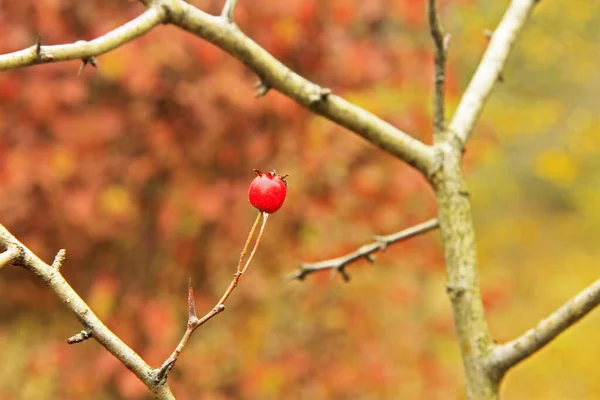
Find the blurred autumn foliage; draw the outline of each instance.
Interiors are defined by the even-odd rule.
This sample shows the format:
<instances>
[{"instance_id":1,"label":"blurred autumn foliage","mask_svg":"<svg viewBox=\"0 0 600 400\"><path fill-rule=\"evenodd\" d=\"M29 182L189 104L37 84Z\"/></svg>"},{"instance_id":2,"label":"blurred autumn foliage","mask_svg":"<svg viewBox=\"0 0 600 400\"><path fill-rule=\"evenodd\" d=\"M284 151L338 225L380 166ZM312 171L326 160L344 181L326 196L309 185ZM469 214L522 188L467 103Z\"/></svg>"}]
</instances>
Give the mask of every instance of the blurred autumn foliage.
<instances>
[{"instance_id":1,"label":"blurred autumn foliage","mask_svg":"<svg viewBox=\"0 0 600 400\"><path fill-rule=\"evenodd\" d=\"M369 240L372 233L392 233L435 215L433 193L418 173L359 138L314 115L274 91L257 100L251 87L258 77L219 49L168 25L97 59L100 67L77 76L77 61L0 73L0 222L47 262L62 247L68 251L63 274L107 325L155 367L169 355L186 327L186 284L191 276L199 310L209 311L228 284L256 211L247 203L247 188L256 168L290 174L288 200L271 219L257 257L223 313L198 331L169 378L177 399L461 399L463 373L444 287L443 261L437 232L401 244L380 255L374 267L353 266L349 285L325 275L312 276L302 283L281 281L298 260L312 261L340 255ZM501 342L520 334L598 276L600 220L600 118L597 29L600 23L600 4L559 0L539 4L468 147L467 159L481 264L482 290L493 334ZM432 50L422 0L337 0L239 1L235 22L250 36L293 70L347 98L428 143L431 135ZM19 268L4 268L0 275L0 399L147 399L150 395L138 379L94 341L68 347L64 340L82 328L45 287ZM502 394L509 399L595 399L599 392L600 316L596 312L508 376ZM45 45L95 38L143 12L139 3L119 1L5 1L0 4L0 53L29 47L40 34ZM441 1L441 17L451 36L446 98L453 108L487 44L483 31L494 27L508 2ZM191 1L209 13L219 14L223 1Z\"/></svg>"}]
</instances>

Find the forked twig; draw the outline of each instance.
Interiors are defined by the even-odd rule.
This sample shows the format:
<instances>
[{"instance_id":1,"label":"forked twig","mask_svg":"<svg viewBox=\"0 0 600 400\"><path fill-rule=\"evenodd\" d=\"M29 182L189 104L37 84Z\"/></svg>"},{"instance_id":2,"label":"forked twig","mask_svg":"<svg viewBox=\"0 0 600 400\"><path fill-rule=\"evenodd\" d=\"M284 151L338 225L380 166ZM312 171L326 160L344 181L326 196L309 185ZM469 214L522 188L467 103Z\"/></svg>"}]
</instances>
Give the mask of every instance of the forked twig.
<instances>
[{"instance_id":1,"label":"forked twig","mask_svg":"<svg viewBox=\"0 0 600 400\"><path fill-rule=\"evenodd\" d=\"M225 303L233 291L237 286L253 259L263 234L264 230L269 214L260 211L251 229L240 257L236 272L229 286L215 306L205 315L201 318L197 318L193 289L190 282L188 290L188 318L187 329L179 343L171 355L165 361L160 368L154 371L155 380L159 384L166 381L168 374L174 365L192 335L196 329L218 314L225 310ZM243 266L243 260L262 216L262 222L257 239L251 252L245 264Z\"/></svg>"}]
</instances>

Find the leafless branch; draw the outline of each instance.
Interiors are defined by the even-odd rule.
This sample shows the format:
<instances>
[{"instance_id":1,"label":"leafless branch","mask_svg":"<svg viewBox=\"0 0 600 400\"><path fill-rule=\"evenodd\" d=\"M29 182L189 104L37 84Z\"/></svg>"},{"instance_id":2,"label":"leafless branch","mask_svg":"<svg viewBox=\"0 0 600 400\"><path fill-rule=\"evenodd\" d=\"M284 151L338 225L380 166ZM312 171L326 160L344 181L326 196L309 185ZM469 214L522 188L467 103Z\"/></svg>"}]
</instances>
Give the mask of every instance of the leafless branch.
<instances>
[{"instance_id":1,"label":"leafless branch","mask_svg":"<svg viewBox=\"0 0 600 400\"><path fill-rule=\"evenodd\" d=\"M582 318L600 304L600 279L573 297L566 303L531 329L526 332L515 340L509 342L495 347L490 355L489 363L489 367L503 372L507 370L538 351L564 331Z\"/></svg>"},{"instance_id":2,"label":"leafless branch","mask_svg":"<svg viewBox=\"0 0 600 400\"><path fill-rule=\"evenodd\" d=\"M103 346L137 376L153 393L157 399L168 400L175 399L166 381L156 384L152 377L152 368L117 336L106 327L63 277L56 266L48 265L40 259L24 245L15 238L4 226L0 224L0 243L7 249L3 255L5 260L10 260L14 264L20 266L33 273L43 281L57 296L61 301L77 318L84 325L84 330L90 334ZM64 255L64 251L59 251L55 260L55 265Z\"/></svg>"},{"instance_id":3,"label":"leafless branch","mask_svg":"<svg viewBox=\"0 0 600 400\"><path fill-rule=\"evenodd\" d=\"M154 375L157 383L165 382L169 373L194 332L199 327L218 314L225 310L225 303L238 284L253 259L263 234L264 230L269 214L260 212L257 217L253 226L251 229L244 247L241 253L236 273L229 286L217 304L205 315L201 318L197 318L193 290L190 282L188 293L188 321L186 331L173 353L167 358L161 367L154 371ZM262 223L254 246L245 264L243 262L246 253L257 227L262 217Z\"/></svg>"},{"instance_id":4,"label":"leafless branch","mask_svg":"<svg viewBox=\"0 0 600 400\"><path fill-rule=\"evenodd\" d=\"M69 44L41 46L41 38L32 47L11 53L0 55L0 71L8 70L37 64L80 59L85 63L95 64L94 56L98 56L114 49L143 35L166 20L167 12L164 7L152 6L139 16L108 33L91 41L79 41Z\"/></svg>"},{"instance_id":5,"label":"leafless branch","mask_svg":"<svg viewBox=\"0 0 600 400\"><path fill-rule=\"evenodd\" d=\"M429 22L430 32L433 39L435 52L434 61L435 68L434 73L434 86L435 84L433 103L434 137L438 139L445 130L444 91L445 79L445 67L450 36L444 34L439 19L436 0L427 0L427 13Z\"/></svg>"},{"instance_id":6,"label":"leafless branch","mask_svg":"<svg viewBox=\"0 0 600 400\"><path fill-rule=\"evenodd\" d=\"M264 87L276 89L301 105L356 133L382 149L396 156L425 173L429 172L433 159L433 152L431 147L412 137L365 110L350 103L338 96L331 94L331 91L307 80L290 70L242 32L235 24L228 23L219 16L212 16L181 0L162 0L160 4L169 9L172 23L218 46L244 63L260 77Z\"/></svg>"},{"instance_id":7,"label":"leafless branch","mask_svg":"<svg viewBox=\"0 0 600 400\"><path fill-rule=\"evenodd\" d=\"M356 250L343 256L336 258L313 263L300 263L298 270L290 274L287 278L291 280L297 279L302 280L307 276L315 272L325 270L330 270L334 273L339 273L345 281L349 281L350 277L345 269L347 265L363 258L371 262L375 261L373 254L379 251L384 251L387 246L430 231L439 227L439 223L436 217L422 223L396 233L384 236L374 236L374 242L362 246Z\"/></svg>"},{"instance_id":8,"label":"leafless branch","mask_svg":"<svg viewBox=\"0 0 600 400\"><path fill-rule=\"evenodd\" d=\"M237 0L226 0L225 4L223 8L221 16L229 23L233 23L233 14L235 10L235 8L237 4Z\"/></svg>"},{"instance_id":9,"label":"leafless branch","mask_svg":"<svg viewBox=\"0 0 600 400\"><path fill-rule=\"evenodd\" d=\"M537 0L512 0L498 27L493 33L488 47L479 66L465 92L449 126L451 132L464 144L470 136L477 120L482 111L485 102L489 96L494 85L501 74L509 54L515 42L517 36L523 27Z\"/></svg>"}]
</instances>

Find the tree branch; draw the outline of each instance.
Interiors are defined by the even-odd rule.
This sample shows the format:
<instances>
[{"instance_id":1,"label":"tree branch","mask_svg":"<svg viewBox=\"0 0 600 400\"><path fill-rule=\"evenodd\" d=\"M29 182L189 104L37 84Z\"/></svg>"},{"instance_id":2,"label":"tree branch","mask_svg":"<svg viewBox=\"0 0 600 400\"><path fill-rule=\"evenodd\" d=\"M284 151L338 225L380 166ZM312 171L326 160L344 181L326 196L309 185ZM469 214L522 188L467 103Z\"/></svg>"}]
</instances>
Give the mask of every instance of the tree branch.
<instances>
[{"instance_id":1,"label":"tree branch","mask_svg":"<svg viewBox=\"0 0 600 400\"><path fill-rule=\"evenodd\" d=\"M445 80L445 68L450 35L445 35L439 21L436 0L427 0L427 12L431 34L434 44L434 63L435 67L434 72L434 93L433 104L434 138L439 139L445 130L444 90Z\"/></svg>"},{"instance_id":2,"label":"tree branch","mask_svg":"<svg viewBox=\"0 0 600 400\"><path fill-rule=\"evenodd\" d=\"M439 223L436 217L422 223L396 233L384 236L374 236L375 242L364 245L352 252L340 257L313 263L300 263L298 270L288 275L287 279L292 280L297 279L302 280L307 276L315 272L325 270L332 270L333 273L339 273L345 281L349 281L350 277L345 269L347 265L365 257L370 263L375 261L373 254L378 251L384 251L387 246L433 230L439 227Z\"/></svg>"},{"instance_id":3,"label":"tree branch","mask_svg":"<svg viewBox=\"0 0 600 400\"><path fill-rule=\"evenodd\" d=\"M0 55L0 72L21 67L45 63L80 59L85 63L95 64L93 57L98 56L114 49L143 35L158 25L166 21L168 16L165 8L152 6L139 16L102 36L90 41L80 41L70 44L42 46L40 40L31 47L11 53Z\"/></svg>"},{"instance_id":4,"label":"tree branch","mask_svg":"<svg viewBox=\"0 0 600 400\"><path fill-rule=\"evenodd\" d=\"M465 92L455 113L449 128L464 145L470 136L485 103L495 83L501 74L509 54L515 42L517 36L523 27L534 6L539 1L533 0L512 0L501 22L493 34L488 47L479 66Z\"/></svg>"},{"instance_id":5,"label":"tree branch","mask_svg":"<svg viewBox=\"0 0 600 400\"><path fill-rule=\"evenodd\" d=\"M530 356L542 348L560 334L582 318L600 304L600 279L573 297L566 303L531 329L526 332L518 338L505 344L495 346L489 357L488 366L493 370L503 373L526 358Z\"/></svg>"},{"instance_id":6,"label":"tree branch","mask_svg":"<svg viewBox=\"0 0 600 400\"><path fill-rule=\"evenodd\" d=\"M226 23L220 16L212 16L181 0L163 0L159 3L168 8L172 17L170 22L216 45L241 61L258 75L264 87L276 89L302 106L358 134L382 149L394 155L427 174L432 163L433 153L431 147L410 136L367 111L348 102L340 97L333 95L329 89L323 88L307 80L290 70L242 32L235 24Z\"/></svg>"},{"instance_id":7,"label":"tree branch","mask_svg":"<svg viewBox=\"0 0 600 400\"><path fill-rule=\"evenodd\" d=\"M134 351L109 329L101 321L68 283L56 267L62 260L65 254L62 250L57 254L55 266L49 265L44 262L13 236L4 226L0 224L0 243L6 247L3 257L10 257L14 264L23 267L37 276L53 291L65 306L74 314L84 327L94 338L138 377L153 393L157 399L166 400L175 399L167 383L156 384L152 378L152 368Z\"/></svg>"}]
</instances>

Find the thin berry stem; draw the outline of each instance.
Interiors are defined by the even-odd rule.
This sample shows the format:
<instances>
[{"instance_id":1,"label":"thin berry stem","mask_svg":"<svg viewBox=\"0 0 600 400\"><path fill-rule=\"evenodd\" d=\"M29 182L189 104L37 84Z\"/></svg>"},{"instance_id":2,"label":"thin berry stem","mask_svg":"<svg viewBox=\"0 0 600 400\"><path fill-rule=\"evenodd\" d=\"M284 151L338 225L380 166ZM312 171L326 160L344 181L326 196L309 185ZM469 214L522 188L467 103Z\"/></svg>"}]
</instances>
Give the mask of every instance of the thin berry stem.
<instances>
[{"instance_id":1,"label":"thin berry stem","mask_svg":"<svg viewBox=\"0 0 600 400\"><path fill-rule=\"evenodd\" d=\"M237 269L238 272L242 272L242 266L243 260L247 252L249 245L257 227L263 212L259 212L251 229L248 236L244 247L240 255L240 257ZM263 226L264 228L264 224L263 222ZM262 232L262 227L261 230Z\"/></svg>"},{"instance_id":2,"label":"thin berry stem","mask_svg":"<svg viewBox=\"0 0 600 400\"><path fill-rule=\"evenodd\" d=\"M259 217L257 219L255 225L253 228L253 231L256 226L257 221L258 223L258 219L262 213L262 224L254 247L250 254L250 255L244 267L241 272L244 273L250 264L258 248L260 242L263 235L264 229L266 225L269 214L265 212L259 213Z\"/></svg>"}]
</instances>

